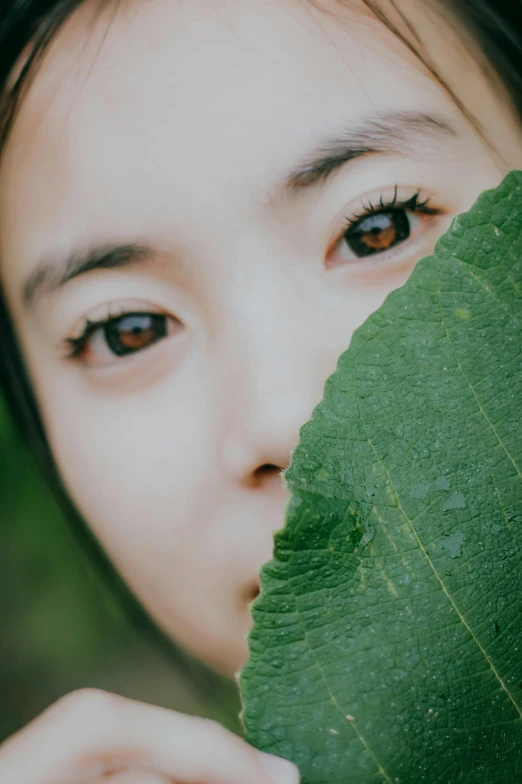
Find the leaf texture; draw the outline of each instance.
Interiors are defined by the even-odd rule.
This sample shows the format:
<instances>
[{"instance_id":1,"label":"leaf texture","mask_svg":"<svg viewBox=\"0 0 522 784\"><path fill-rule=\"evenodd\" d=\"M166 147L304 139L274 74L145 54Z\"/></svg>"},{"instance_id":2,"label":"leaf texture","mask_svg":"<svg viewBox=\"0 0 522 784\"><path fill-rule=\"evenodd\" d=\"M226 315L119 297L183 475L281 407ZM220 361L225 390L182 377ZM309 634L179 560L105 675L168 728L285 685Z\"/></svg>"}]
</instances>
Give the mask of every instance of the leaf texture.
<instances>
[{"instance_id":1,"label":"leaf texture","mask_svg":"<svg viewBox=\"0 0 522 784\"><path fill-rule=\"evenodd\" d=\"M262 568L260 594L252 606L254 625L249 637L250 657L240 676L246 739L260 749L291 759L301 770L303 784L513 784L522 778L522 172L512 172L497 189L483 193L469 213L457 217L430 257L421 260L404 287L394 292L355 334L325 387L324 399L303 429L286 478L291 494L285 529L276 534L274 560Z\"/></svg>"}]
</instances>

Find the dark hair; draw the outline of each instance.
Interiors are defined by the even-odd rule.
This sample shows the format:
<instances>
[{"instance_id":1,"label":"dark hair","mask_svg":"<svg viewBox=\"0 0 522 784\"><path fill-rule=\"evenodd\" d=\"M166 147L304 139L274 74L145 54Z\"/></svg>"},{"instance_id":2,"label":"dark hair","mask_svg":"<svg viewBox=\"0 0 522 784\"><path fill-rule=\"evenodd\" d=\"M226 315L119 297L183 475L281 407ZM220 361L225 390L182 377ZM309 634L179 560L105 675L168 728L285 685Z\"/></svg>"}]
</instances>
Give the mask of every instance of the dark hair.
<instances>
[{"instance_id":1,"label":"dark hair","mask_svg":"<svg viewBox=\"0 0 522 784\"><path fill-rule=\"evenodd\" d=\"M74 531L136 623L153 635L170 653L175 648L154 623L125 585L89 529L76 510L63 485L45 434L38 408L9 316L7 305L0 286L0 384L13 417L72 524ZM13 123L17 109L42 57L56 33L84 0L0 0L0 157ZM439 4L458 16L472 35L496 74L501 78L522 120L522 0L438 0ZM418 56L456 101L462 110L467 111L426 58L415 30L402 14L395 0L387 0L402 22L400 28L382 9L378 0L362 0L369 9ZM13 80L12 73L23 55L27 56L19 74ZM101 9L115 0L98 0Z\"/></svg>"}]
</instances>

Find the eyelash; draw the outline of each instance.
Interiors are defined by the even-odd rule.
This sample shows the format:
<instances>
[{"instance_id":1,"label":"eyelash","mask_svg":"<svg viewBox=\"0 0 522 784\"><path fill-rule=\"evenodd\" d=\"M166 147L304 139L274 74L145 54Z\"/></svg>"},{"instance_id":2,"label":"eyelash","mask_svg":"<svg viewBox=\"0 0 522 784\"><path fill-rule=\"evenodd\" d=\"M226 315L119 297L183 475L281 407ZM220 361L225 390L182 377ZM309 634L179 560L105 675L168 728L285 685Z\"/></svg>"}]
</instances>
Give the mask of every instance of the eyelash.
<instances>
[{"instance_id":1,"label":"eyelash","mask_svg":"<svg viewBox=\"0 0 522 784\"><path fill-rule=\"evenodd\" d=\"M398 186L395 186L393 199L384 200L382 194L377 206L373 205L369 198L366 203L362 204L362 212L352 214L351 216L344 219L344 229L343 234L356 226L360 221L366 217L393 209L403 209L427 215L435 216L442 214L442 210L430 206L431 202L430 196L421 201L421 189L417 190L408 200L398 200Z\"/></svg>"},{"instance_id":2,"label":"eyelash","mask_svg":"<svg viewBox=\"0 0 522 784\"><path fill-rule=\"evenodd\" d=\"M76 337L72 337L66 338L64 342L66 347L66 359L78 359L84 351L88 340L99 328L103 328L125 315L130 314L121 314L118 316L112 316L110 315L106 318L92 321L86 318L84 326L80 335Z\"/></svg>"}]
</instances>

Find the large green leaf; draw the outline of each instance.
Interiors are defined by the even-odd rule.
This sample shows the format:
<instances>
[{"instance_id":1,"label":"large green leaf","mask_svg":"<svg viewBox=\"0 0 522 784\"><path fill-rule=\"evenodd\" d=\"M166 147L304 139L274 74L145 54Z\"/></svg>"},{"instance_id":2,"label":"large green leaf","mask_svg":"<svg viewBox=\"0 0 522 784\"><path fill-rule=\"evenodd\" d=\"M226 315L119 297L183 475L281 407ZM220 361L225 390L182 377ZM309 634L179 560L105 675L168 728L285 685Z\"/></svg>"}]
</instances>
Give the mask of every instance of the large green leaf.
<instances>
[{"instance_id":1,"label":"large green leaf","mask_svg":"<svg viewBox=\"0 0 522 784\"><path fill-rule=\"evenodd\" d=\"M286 478L292 494L284 530L277 534L274 560L262 569L262 592L253 605L254 626L249 638L251 656L240 677L247 740L262 749L290 759L300 767L304 784L398 783L403 784L518 784L522 777L522 173L511 173L497 190L484 192L470 212L457 218L430 257L421 261L404 287L394 292L357 332L325 388L324 399L303 429Z\"/></svg>"}]
</instances>

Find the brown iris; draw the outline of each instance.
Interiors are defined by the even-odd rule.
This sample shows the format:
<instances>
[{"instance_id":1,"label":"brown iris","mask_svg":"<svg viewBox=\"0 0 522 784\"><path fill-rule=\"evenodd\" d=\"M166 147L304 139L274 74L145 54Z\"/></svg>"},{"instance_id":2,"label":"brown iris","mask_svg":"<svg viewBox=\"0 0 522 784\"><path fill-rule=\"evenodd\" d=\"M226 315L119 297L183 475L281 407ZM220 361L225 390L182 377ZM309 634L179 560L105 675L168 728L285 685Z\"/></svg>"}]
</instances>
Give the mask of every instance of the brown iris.
<instances>
[{"instance_id":1,"label":"brown iris","mask_svg":"<svg viewBox=\"0 0 522 784\"><path fill-rule=\"evenodd\" d=\"M118 319L114 319L104 327L106 342L111 350L115 355L120 356L138 351L167 336L167 318L161 314L142 314L127 314Z\"/></svg>"},{"instance_id":2,"label":"brown iris","mask_svg":"<svg viewBox=\"0 0 522 784\"><path fill-rule=\"evenodd\" d=\"M394 208L377 212L362 218L345 233L344 237L348 245L357 257L363 257L386 251L406 240L410 235L410 221L405 209Z\"/></svg>"}]
</instances>

